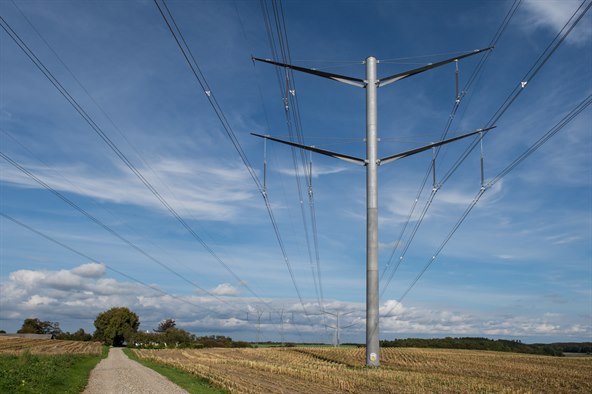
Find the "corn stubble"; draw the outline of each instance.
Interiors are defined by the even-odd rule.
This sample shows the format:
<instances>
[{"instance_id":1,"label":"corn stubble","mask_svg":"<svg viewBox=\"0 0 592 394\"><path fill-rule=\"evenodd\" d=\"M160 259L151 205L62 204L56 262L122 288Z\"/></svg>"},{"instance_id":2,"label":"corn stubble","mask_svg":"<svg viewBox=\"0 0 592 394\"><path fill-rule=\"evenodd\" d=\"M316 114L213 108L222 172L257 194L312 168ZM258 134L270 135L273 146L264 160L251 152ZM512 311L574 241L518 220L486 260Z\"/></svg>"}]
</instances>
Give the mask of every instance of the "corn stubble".
<instances>
[{"instance_id":1,"label":"corn stubble","mask_svg":"<svg viewBox=\"0 0 592 394\"><path fill-rule=\"evenodd\" d=\"M171 365L195 374L232 393L317 393L419 393L423 392L486 393L530 393L557 393L592 392L592 358L566 358L480 351L435 349L382 348L382 367L378 369L364 367L364 349L340 348L262 348L249 349L134 350L139 357Z\"/></svg>"},{"instance_id":2,"label":"corn stubble","mask_svg":"<svg viewBox=\"0 0 592 394\"><path fill-rule=\"evenodd\" d=\"M65 354L88 355L100 355L102 351L102 346L100 342L88 342L64 340L40 339L33 339L16 337L0 336L0 355L4 354L9 355L18 355L26 351L31 354L40 355L60 355Z\"/></svg>"}]
</instances>

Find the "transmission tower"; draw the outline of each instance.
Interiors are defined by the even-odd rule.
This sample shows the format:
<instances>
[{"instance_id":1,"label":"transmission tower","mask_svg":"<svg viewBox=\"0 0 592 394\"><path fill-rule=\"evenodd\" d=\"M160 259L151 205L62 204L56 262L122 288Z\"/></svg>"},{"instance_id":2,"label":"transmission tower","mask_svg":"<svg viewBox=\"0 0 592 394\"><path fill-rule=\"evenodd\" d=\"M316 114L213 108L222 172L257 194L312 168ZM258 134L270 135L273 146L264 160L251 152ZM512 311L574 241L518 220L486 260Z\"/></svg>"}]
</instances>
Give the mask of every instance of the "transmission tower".
<instances>
[{"instance_id":1,"label":"transmission tower","mask_svg":"<svg viewBox=\"0 0 592 394\"><path fill-rule=\"evenodd\" d=\"M256 342L258 346L260 343L261 338L260 337L260 332L261 318L263 314L263 311L259 310L257 310L257 331ZM248 318L248 313L247 315L247 320Z\"/></svg>"},{"instance_id":2,"label":"transmission tower","mask_svg":"<svg viewBox=\"0 0 592 394\"><path fill-rule=\"evenodd\" d=\"M354 324L349 325L345 326L341 326L340 321L340 317L353 313L353 311L344 313L337 312L333 313L325 310L321 313L328 314L335 317L336 319L336 326L327 326L334 329L335 329L334 346L339 348L340 344L340 333L341 329L350 327L356 325Z\"/></svg>"},{"instance_id":3,"label":"transmission tower","mask_svg":"<svg viewBox=\"0 0 592 394\"><path fill-rule=\"evenodd\" d=\"M366 89L366 158L364 159L276 138L266 135L251 133L256 136L339 159L366 167L366 192L367 224L366 249L366 366L380 366L379 327L379 303L378 244L378 186L377 167L454 141L480 133L485 133L496 126L481 129L449 139L379 159L377 153L377 89L398 81L459 60L493 49L489 47L472 51L455 57L386 77L382 79L377 79L377 68L378 60L372 56L365 59L366 72L365 79L361 79L277 62L270 59L252 58L254 60L334 80L343 83Z\"/></svg>"}]
</instances>

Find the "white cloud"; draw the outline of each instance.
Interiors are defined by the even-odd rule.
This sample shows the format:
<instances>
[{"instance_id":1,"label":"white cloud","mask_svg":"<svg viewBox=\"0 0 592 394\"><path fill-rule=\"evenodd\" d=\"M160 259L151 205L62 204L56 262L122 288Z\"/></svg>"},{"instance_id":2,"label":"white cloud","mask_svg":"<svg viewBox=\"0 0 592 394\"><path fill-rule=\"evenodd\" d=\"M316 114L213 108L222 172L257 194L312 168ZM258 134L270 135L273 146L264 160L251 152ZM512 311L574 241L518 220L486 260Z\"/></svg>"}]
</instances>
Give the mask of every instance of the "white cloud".
<instances>
[{"instance_id":1,"label":"white cloud","mask_svg":"<svg viewBox=\"0 0 592 394\"><path fill-rule=\"evenodd\" d=\"M384 201L381 206L385 213L380 219L383 222L404 223L408 218L414 203L418 190L404 185L399 185L395 187L391 186L384 187L383 195ZM435 216L440 218L443 216L449 216L452 209L464 209L472 202L477 194L478 189L472 189L466 190L466 184L461 188L446 184L436 192L431 205L423 220L429 219ZM487 190L479 202L480 206L492 204L496 203L503 194L503 182L500 181ZM426 188L422 195L418 200L410 220L411 222L415 222L419 220L422 212L430 196L431 188Z\"/></svg>"},{"instance_id":2,"label":"white cloud","mask_svg":"<svg viewBox=\"0 0 592 394\"><path fill-rule=\"evenodd\" d=\"M41 305L55 303L56 301L57 300L48 297L36 295L33 295L26 303L27 305L32 307Z\"/></svg>"},{"instance_id":3,"label":"white cloud","mask_svg":"<svg viewBox=\"0 0 592 394\"><path fill-rule=\"evenodd\" d=\"M340 173L348 170L347 166L334 165L330 166L326 165L314 164L312 168L312 174L313 178L317 178L324 175L328 175ZM294 167L280 167L278 168L273 168L274 171L280 174L293 177L294 175ZM302 175L307 174L309 170L308 168L304 169L301 165L299 169L299 174Z\"/></svg>"},{"instance_id":4,"label":"white cloud","mask_svg":"<svg viewBox=\"0 0 592 394\"><path fill-rule=\"evenodd\" d=\"M212 294L220 296L238 296L240 293L240 291L229 283L223 283L221 284L220 284L210 291Z\"/></svg>"},{"instance_id":5,"label":"white cloud","mask_svg":"<svg viewBox=\"0 0 592 394\"><path fill-rule=\"evenodd\" d=\"M527 20L521 25L528 29L533 30L544 28L552 29L553 34L558 33L582 2L580 1L556 0L526 0L523 5L527 13ZM579 24L568 37L567 41L577 44L583 44L589 41L592 36L592 28L589 23L581 22Z\"/></svg>"},{"instance_id":6,"label":"white cloud","mask_svg":"<svg viewBox=\"0 0 592 394\"><path fill-rule=\"evenodd\" d=\"M254 298L238 297L231 303L223 303L212 297L201 295L189 295L173 296L137 284L94 276L82 277L73 272L101 272L97 267L85 264L69 270L47 271L21 270L11 273L6 281L1 284L1 298L0 318L12 320L18 329L24 318L34 316L45 320L58 321L76 319L76 325L82 325L81 321L86 321L86 327L92 330L92 322L98 313L115 306L127 306L139 315L145 329L155 327L165 316L174 318L179 326L196 333L228 333L237 338L254 340L258 326L263 338L279 339L280 315L277 311L283 310L285 334L296 340L303 340L302 335L307 335L306 340L330 340L331 331L325 336L324 323L331 324L334 318L316 313L319 305L304 300L309 315L307 319L302 312L302 307L298 300L282 299L265 300L271 308L264 307ZM432 309L428 307L407 306L394 300L386 300L381 306L381 334L385 339L405 335L437 335L526 336L577 338L592 334L592 327L583 322L567 321L562 314L551 312L544 313L539 316L521 316L475 313L447 308ZM342 325L352 325L341 334L357 341L363 341L365 317L364 304L326 299L325 310L343 313ZM227 283L222 283L211 291L219 295L238 295L237 289ZM78 329L70 328L62 323L63 329Z\"/></svg>"},{"instance_id":7,"label":"white cloud","mask_svg":"<svg viewBox=\"0 0 592 394\"><path fill-rule=\"evenodd\" d=\"M83 282L81 277L72 273L71 271L61 270L57 272L52 272L46 273L45 278L39 283L48 287L60 290L68 290L79 289L83 287Z\"/></svg>"},{"instance_id":8,"label":"white cloud","mask_svg":"<svg viewBox=\"0 0 592 394\"><path fill-rule=\"evenodd\" d=\"M547 236L546 239L550 241L553 244L557 245L561 245L571 243L582 239L584 237L581 235L563 234L559 234L557 235Z\"/></svg>"},{"instance_id":9,"label":"white cloud","mask_svg":"<svg viewBox=\"0 0 592 394\"><path fill-rule=\"evenodd\" d=\"M474 197L476 193L464 193L458 190L449 190L443 189L436 197L438 201L450 205L455 205L466 206L472 202Z\"/></svg>"},{"instance_id":10,"label":"white cloud","mask_svg":"<svg viewBox=\"0 0 592 394\"><path fill-rule=\"evenodd\" d=\"M396 307L391 314L381 320L381 330L384 334L440 335L502 336L511 337L568 337L585 333L592 333L592 327L566 321L563 315L556 313L546 313L535 317L531 316L495 315L494 319L481 313L468 313L459 311L443 310L434 310L414 307L410 308Z\"/></svg>"},{"instance_id":11,"label":"white cloud","mask_svg":"<svg viewBox=\"0 0 592 394\"><path fill-rule=\"evenodd\" d=\"M147 168L136 166L143 175L180 214L190 215L202 220L231 221L241 219L246 208L261 207L261 204L255 204L253 183L244 167L225 163L206 165L201 162L169 158L162 158ZM69 165L62 167L54 166L54 170L25 163L20 163L38 178L58 191L74 193L103 201L140 206L165 211L166 209L124 165L117 163L117 170L108 174L96 168ZM24 187L41 188L39 184L15 168L4 163L0 172L0 180Z\"/></svg>"},{"instance_id":12,"label":"white cloud","mask_svg":"<svg viewBox=\"0 0 592 394\"><path fill-rule=\"evenodd\" d=\"M14 282L17 285L21 285L27 288L35 287L39 281L45 278L46 275L42 272L26 270L20 270L13 272L9 275L10 281Z\"/></svg>"},{"instance_id":13,"label":"white cloud","mask_svg":"<svg viewBox=\"0 0 592 394\"><path fill-rule=\"evenodd\" d=\"M399 240L391 242L379 242L379 250L388 250L392 249L396 247L397 248L401 246L401 241Z\"/></svg>"},{"instance_id":14,"label":"white cloud","mask_svg":"<svg viewBox=\"0 0 592 394\"><path fill-rule=\"evenodd\" d=\"M105 272L105 267L103 264L95 263L88 263L75 268L71 272L76 275L87 278L97 278L103 276Z\"/></svg>"}]
</instances>

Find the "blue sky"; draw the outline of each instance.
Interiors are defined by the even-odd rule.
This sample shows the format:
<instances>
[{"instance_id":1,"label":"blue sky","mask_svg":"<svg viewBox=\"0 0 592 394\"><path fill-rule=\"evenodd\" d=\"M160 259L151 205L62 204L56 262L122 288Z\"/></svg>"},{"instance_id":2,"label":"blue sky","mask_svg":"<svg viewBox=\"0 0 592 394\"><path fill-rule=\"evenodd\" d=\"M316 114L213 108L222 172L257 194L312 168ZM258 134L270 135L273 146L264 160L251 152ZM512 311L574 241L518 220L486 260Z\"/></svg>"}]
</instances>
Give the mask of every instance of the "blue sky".
<instances>
[{"instance_id":1,"label":"blue sky","mask_svg":"<svg viewBox=\"0 0 592 394\"><path fill-rule=\"evenodd\" d=\"M92 329L96 314L113 306L127 306L139 314L143 329L153 329L161 319L175 318L179 326L198 334L226 334L239 339L256 340L258 323L262 340L331 341L333 319L321 317L314 276L316 262L307 188L302 178L302 211L290 148L267 142L267 193L302 301L297 294L260 193L240 159L152 1L18 1L0 1L0 14L94 121L235 276L231 275L164 207L108 147L2 29L0 36L0 151L146 253L151 260L82 215L6 161L0 160L1 212L85 254L91 261L47 240L4 217L0 218L0 328L14 332L28 316L59 322L65 330ZM408 237L431 190L431 180L421 196L406 233L398 240L431 159L429 151L379 168L380 264L382 272L396 244L395 262L409 243L404 259L381 299L381 338L471 335L539 341L590 341L592 334L592 114L588 108L486 193L428 270L399 304L400 297L429 260L480 189L479 149L475 150L438 192L412 242ZM513 1L379 1L282 2L292 63L363 78L365 57L377 56L379 78L489 45ZM274 66L251 63L251 55L272 58L260 1L175 1L166 2L257 176L263 180L264 144L249 132L288 137L284 106ZM326 157L313 156L313 185L322 291L326 311L345 313L342 341L363 341L365 296L365 168ZM548 131L592 91L592 20L587 14L484 138L485 176L490 180ZM523 1L476 79L462 99L450 130L450 137L484 126L578 7L580 1ZM451 64L379 89L379 157L383 157L438 140L449 119L455 98L455 68ZM293 74L305 143L361 157L365 155L365 90L308 75ZM436 162L439 181L471 141L462 141L443 148ZM459 61L460 88L464 87L482 55ZM309 259L306 232L313 252Z\"/></svg>"}]
</instances>

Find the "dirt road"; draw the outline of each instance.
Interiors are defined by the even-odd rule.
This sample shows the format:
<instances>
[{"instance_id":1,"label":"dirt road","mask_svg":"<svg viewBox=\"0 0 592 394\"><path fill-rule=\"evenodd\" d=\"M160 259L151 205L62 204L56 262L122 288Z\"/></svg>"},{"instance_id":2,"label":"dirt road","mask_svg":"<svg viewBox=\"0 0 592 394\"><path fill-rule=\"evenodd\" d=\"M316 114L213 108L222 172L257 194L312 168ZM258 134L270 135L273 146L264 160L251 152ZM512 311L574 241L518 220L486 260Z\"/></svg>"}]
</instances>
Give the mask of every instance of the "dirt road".
<instances>
[{"instance_id":1,"label":"dirt road","mask_svg":"<svg viewBox=\"0 0 592 394\"><path fill-rule=\"evenodd\" d=\"M84 394L117 394L121 393L130 394L189 394L184 390L161 375L150 369L136 362L129 359L123 352L121 348L111 348L108 357L100 362L92 371L90 377L88 384L83 393Z\"/></svg>"}]
</instances>

